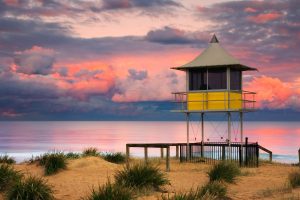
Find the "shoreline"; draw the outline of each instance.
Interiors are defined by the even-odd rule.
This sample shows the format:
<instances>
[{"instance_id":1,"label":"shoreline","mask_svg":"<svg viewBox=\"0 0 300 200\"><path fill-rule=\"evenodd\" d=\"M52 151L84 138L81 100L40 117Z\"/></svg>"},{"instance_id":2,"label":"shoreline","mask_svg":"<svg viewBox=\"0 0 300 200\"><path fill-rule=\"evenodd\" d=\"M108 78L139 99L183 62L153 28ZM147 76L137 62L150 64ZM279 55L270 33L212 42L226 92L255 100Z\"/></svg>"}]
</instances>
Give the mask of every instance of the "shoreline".
<instances>
[{"instance_id":1,"label":"shoreline","mask_svg":"<svg viewBox=\"0 0 300 200\"><path fill-rule=\"evenodd\" d=\"M106 183L108 179L113 180L113 176L116 171L123 168L125 164L116 164L108 162L98 157L84 157L76 159L68 159L67 169L59 171L58 173L50 176L45 176L43 172L43 168L35 163L31 164L26 163L14 164L13 167L17 170L24 172L27 177L31 175L44 178L54 189L54 194L56 199L79 199L88 195L92 187L98 188L98 186ZM280 199L288 197L300 195L300 188L292 189L291 192L278 192L286 184L288 173L300 169L299 167L288 164L262 162L258 168L241 168L243 175L238 177L235 183L228 185L228 196L232 199ZM163 189L171 194L182 192L187 192L192 188L199 186L203 186L208 180L207 172L213 166L205 163L181 163L172 157L171 162L171 171L166 174L172 184ZM161 196L160 192L150 192L146 195L142 195L137 199L144 200L156 200ZM149 158L150 161L156 165L165 173L165 165L165 161L158 158ZM143 162L143 159L135 158L130 162Z\"/></svg>"}]
</instances>

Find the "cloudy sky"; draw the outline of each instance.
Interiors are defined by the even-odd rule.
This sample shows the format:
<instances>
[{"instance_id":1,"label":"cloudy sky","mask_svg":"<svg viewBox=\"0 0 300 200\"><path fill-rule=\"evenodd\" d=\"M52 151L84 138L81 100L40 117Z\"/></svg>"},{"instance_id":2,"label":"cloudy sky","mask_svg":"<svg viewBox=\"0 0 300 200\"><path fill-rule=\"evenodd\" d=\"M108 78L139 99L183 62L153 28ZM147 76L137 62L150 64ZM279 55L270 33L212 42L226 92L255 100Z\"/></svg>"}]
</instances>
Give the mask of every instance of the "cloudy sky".
<instances>
[{"instance_id":1,"label":"cloudy sky","mask_svg":"<svg viewBox=\"0 0 300 200\"><path fill-rule=\"evenodd\" d=\"M268 111L288 110L294 113L300 113L300 0L246 0L242 1L212 0L88 0L0 0L0 119L9 120L19 119L28 120L56 120L79 119L93 120L110 119L167 119L174 114L169 114L171 92L182 91L184 87L184 74L170 69L170 67L179 66L191 60L206 48L211 37L215 33L223 46L242 63L259 69L259 72L244 73L245 89L257 92L258 108Z\"/></svg>"}]
</instances>

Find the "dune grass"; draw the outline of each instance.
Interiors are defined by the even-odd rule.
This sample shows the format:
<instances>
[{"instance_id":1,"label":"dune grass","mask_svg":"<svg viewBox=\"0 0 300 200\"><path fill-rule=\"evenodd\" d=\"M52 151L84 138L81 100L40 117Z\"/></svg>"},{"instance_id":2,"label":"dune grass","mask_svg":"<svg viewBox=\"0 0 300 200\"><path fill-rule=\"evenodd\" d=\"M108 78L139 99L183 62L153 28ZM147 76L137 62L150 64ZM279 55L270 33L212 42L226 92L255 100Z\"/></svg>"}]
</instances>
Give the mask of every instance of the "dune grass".
<instances>
[{"instance_id":1,"label":"dune grass","mask_svg":"<svg viewBox=\"0 0 300 200\"><path fill-rule=\"evenodd\" d=\"M41 178L35 177L30 176L24 180L19 181L11 187L9 189L6 194L6 198L9 200L14 200L18 199L23 200L50 200L54 199L53 195L53 191L49 185Z\"/></svg>"},{"instance_id":2,"label":"dune grass","mask_svg":"<svg viewBox=\"0 0 300 200\"><path fill-rule=\"evenodd\" d=\"M162 200L208 200L221 199L225 199L227 191L227 189L225 185L220 182L216 181L212 182L210 182L205 185L202 187L197 187L194 191L192 188L189 192L183 193L177 193L170 197L169 193L168 196L164 195L162 195Z\"/></svg>"},{"instance_id":3,"label":"dune grass","mask_svg":"<svg viewBox=\"0 0 300 200\"><path fill-rule=\"evenodd\" d=\"M118 153L110 153L102 154L101 157L105 160L109 162L118 164L125 163L126 159L126 155L120 152L116 152Z\"/></svg>"},{"instance_id":4,"label":"dune grass","mask_svg":"<svg viewBox=\"0 0 300 200\"><path fill-rule=\"evenodd\" d=\"M14 170L13 167L7 164L0 164L0 192L7 190L10 187L22 178L23 175L18 171Z\"/></svg>"},{"instance_id":5,"label":"dune grass","mask_svg":"<svg viewBox=\"0 0 300 200\"><path fill-rule=\"evenodd\" d=\"M82 156L81 155L80 153L68 152L70 153L66 153L65 156L67 159L78 159Z\"/></svg>"},{"instance_id":6,"label":"dune grass","mask_svg":"<svg viewBox=\"0 0 300 200\"><path fill-rule=\"evenodd\" d=\"M87 156L96 156L96 157L101 155L98 153L98 149L94 147L90 147L85 149L84 149L82 153L82 156L86 157Z\"/></svg>"},{"instance_id":7,"label":"dune grass","mask_svg":"<svg viewBox=\"0 0 300 200\"><path fill-rule=\"evenodd\" d=\"M233 183L234 182L236 177L241 174L241 171L239 167L234 163L227 161L223 161L219 163L215 165L214 165L208 173L210 181L224 181L229 183Z\"/></svg>"},{"instance_id":8,"label":"dune grass","mask_svg":"<svg viewBox=\"0 0 300 200\"><path fill-rule=\"evenodd\" d=\"M67 164L65 155L61 152L55 152L51 153L46 153L41 156L39 160L39 165L44 166L45 170L45 175L51 175L56 173L60 170L62 169L66 169Z\"/></svg>"},{"instance_id":9,"label":"dune grass","mask_svg":"<svg viewBox=\"0 0 300 200\"><path fill-rule=\"evenodd\" d=\"M200 197L202 197L208 194L211 196L218 197L216 198L222 199L226 196L227 190L226 186L221 182L217 181L213 181L208 183L202 187L201 188L199 192Z\"/></svg>"},{"instance_id":10,"label":"dune grass","mask_svg":"<svg viewBox=\"0 0 300 200\"><path fill-rule=\"evenodd\" d=\"M292 188L295 188L300 186L300 170L295 171L291 172L290 172L288 176L288 181Z\"/></svg>"},{"instance_id":11,"label":"dune grass","mask_svg":"<svg viewBox=\"0 0 300 200\"><path fill-rule=\"evenodd\" d=\"M139 190L146 189L153 189L157 190L162 186L170 183L166 176L166 174L162 172L161 171L157 166L154 166L150 164L143 164L140 163L129 166L130 167L125 167L121 170L117 171L115 175L114 176L115 178L115 182L120 185L127 187L139 189Z\"/></svg>"},{"instance_id":12,"label":"dune grass","mask_svg":"<svg viewBox=\"0 0 300 200\"><path fill-rule=\"evenodd\" d=\"M136 198L132 190L129 188L121 186L122 185L112 184L109 179L107 183L103 185L98 187L98 189L92 189L91 194L84 200L131 200L136 199Z\"/></svg>"},{"instance_id":13,"label":"dune grass","mask_svg":"<svg viewBox=\"0 0 300 200\"><path fill-rule=\"evenodd\" d=\"M16 163L15 159L14 158L7 155L0 155L0 164L12 164Z\"/></svg>"}]
</instances>

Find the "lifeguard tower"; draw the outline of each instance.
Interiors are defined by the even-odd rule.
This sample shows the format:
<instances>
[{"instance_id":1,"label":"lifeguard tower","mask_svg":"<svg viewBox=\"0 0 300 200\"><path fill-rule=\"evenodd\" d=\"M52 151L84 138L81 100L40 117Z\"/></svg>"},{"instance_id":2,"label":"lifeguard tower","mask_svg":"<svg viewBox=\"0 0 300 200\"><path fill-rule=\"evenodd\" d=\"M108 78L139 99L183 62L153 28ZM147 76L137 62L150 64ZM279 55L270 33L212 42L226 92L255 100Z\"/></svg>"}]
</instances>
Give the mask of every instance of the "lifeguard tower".
<instances>
[{"instance_id":1,"label":"lifeguard tower","mask_svg":"<svg viewBox=\"0 0 300 200\"><path fill-rule=\"evenodd\" d=\"M243 91L242 76L243 71L252 71L257 69L242 64L228 53L220 44L215 34L211 40L208 48L192 61L184 65L177 67L173 67L172 69L184 71L186 74L186 90L181 92L174 92L174 100L178 105L177 109L172 111L186 114L187 132L187 139L186 143L152 143L126 144L127 165L128 164L130 153L130 148L144 148L144 155L146 163L148 159L148 148L161 148L161 158L165 157L162 150L166 149L166 171L170 171L170 147L176 147L176 158L180 158L180 162L188 161L214 163L220 160L229 160L239 162L239 166L258 167L259 157L259 149L269 154L269 160L272 161L272 152L256 143L248 143L247 137L243 143L243 116L245 112L255 111L255 92ZM222 113L226 115L228 120L226 141L208 142L204 142L204 117L210 113ZM195 142L190 143L190 120L192 114L200 114L201 132L201 142ZM233 143L231 138L232 128L231 124L233 113L239 117L240 141L235 140Z\"/></svg>"},{"instance_id":2,"label":"lifeguard tower","mask_svg":"<svg viewBox=\"0 0 300 200\"><path fill-rule=\"evenodd\" d=\"M240 131L240 144L243 144L243 116L245 112L255 111L255 93L243 90L242 72L247 71L252 71L257 69L242 64L235 58L228 53L220 44L216 36L214 34L208 46L200 55L190 62L181 66L170 68L172 69L184 71L186 74L186 91L173 93L175 102L178 103L177 109L172 111L186 114L187 132L187 141L186 156L188 160L191 155L191 151L189 138L190 130L190 120L191 114L200 113L201 118L201 155L203 158L205 141L204 140L204 118L207 113L227 113L228 126L226 143L228 144L227 149L226 158L230 160L232 156L231 144L232 146L231 131L231 120L232 113L239 113Z\"/></svg>"}]
</instances>

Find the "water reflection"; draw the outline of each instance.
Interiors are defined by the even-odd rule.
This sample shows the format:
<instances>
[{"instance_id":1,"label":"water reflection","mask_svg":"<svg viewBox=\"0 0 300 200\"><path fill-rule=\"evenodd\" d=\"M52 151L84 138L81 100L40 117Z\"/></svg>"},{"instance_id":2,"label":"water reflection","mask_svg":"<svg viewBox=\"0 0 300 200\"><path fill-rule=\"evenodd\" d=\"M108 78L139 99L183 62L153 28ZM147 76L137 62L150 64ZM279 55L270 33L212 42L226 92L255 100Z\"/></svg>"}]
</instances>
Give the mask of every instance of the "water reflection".
<instances>
[{"instance_id":1,"label":"water reflection","mask_svg":"<svg viewBox=\"0 0 300 200\"><path fill-rule=\"evenodd\" d=\"M84 148L93 146L102 151L120 151L125 152L125 143L176 142L186 142L186 126L185 122L0 122L0 152L10 154L16 157L19 161L25 158L29 158L33 155L37 155L50 150L74 151L81 152ZM258 141L258 143L274 152L272 153L286 156L277 156L278 160L282 161L297 162L297 152L300 145L300 130L299 123L295 122L246 122L244 126L245 128L244 135L254 142ZM225 141L227 137L227 122L205 122L205 141ZM198 122L192 122L190 129L190 141L198 142L202 139ZM232 140L236 142L240 140L238 123L232 123ZM135 149L133 153L136 155L142 155L142 150ZM149 154L159 154L158 150L150 150Z\"/></svg>"}]
</instances>

